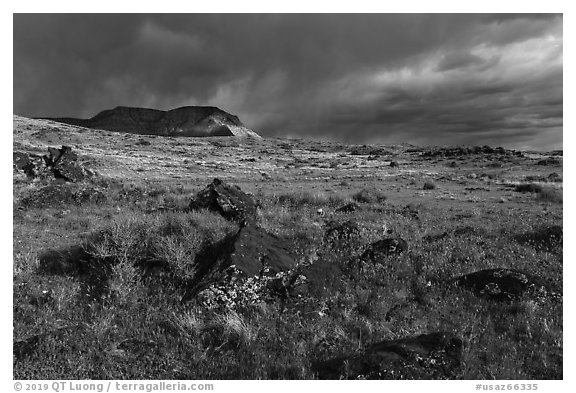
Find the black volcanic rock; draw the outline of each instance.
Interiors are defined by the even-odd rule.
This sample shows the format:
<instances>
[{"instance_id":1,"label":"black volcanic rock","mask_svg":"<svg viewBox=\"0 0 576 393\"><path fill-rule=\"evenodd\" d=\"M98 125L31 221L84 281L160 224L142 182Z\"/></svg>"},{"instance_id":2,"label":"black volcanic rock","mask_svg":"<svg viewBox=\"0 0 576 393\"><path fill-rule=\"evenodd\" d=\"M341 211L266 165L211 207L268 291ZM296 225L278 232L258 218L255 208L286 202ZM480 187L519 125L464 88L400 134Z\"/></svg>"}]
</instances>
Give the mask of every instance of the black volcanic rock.
<instances>
[{"instance_id":1,"label":"black volcanic rock","mask_svg":"<svg viewBox=\"0 0 576 393\"><path fill-rule=\"evenodd\" d=\"M67 181L75 182L83 180L86 175L90 176L91 172L80 166L77 162L78 157L69 146L63 146L59 149L50 147L48 148L49 154L43 157L47 167L52 168L55 177L63 179Z\"/></svg>"},{"instance_id":2,"label":"black volcanic rock","mask_svg":"<svg viewBox=\"0 0 576 393\"><path fill-rule=\"evenodd\" d=\"M408 245L406 241L400 238L386 238L370 244L361 256L360 259L365 262L372 261L370 262L377 263L381 259L391 255L395 255L400 254L408 250Z\"/></svg>"},{"instance_id":3,"label":"black volcanic rock","mask_svg":"<svg viewBox=\"0 0 576 393\"><path fill-rule=\"evenodd\" d=\"M79 163L77 154L73 152L71 147L67 146L63 146L59 148L48 147L48 154L41 156L34 154L29 154L22 152L13 152L13 166L15 170L24 172L28 177L33 178L38 177L52 179L61 179L68 182L79 182L94 175L94 173Z\"/></svg>"},{"instance_id":4,"label":"black volcanic rock","mask_svg":"<svg viewBox=\"0 0 576 393\"><path fill-rule=\"evenodd\" d=\"M67 184L52 184L35 189L23 197L21 201L21 206L26 207L38 208L59 207L73 205L77 205L85 203L103 203L107 198L103 191L90 186L84 186L77 184Z\"/></svg>"},{"instance_id":5,"label":"black volcanic rock","mask_svg":"<svg viewBox=\"0 0 576 393\"><path fill-rule=\"evenodd\" d=\"M29 155L25 153L21 152L13 152L13 165L14 169L22 171L29 177L35 177L35 166Z\"/></svg>"},{"instance_id":6,"label":"black volcanic rock","mask_svg":"<svg viewBox=\"0 0 576 393\"><path fill-rule=\"evenodd\" d=\"M229 235L220 241L209 245L200 252L195 259L196 273L192 283L183 298L183 302L191 299L204 289L215 283L224 283L230 280L229 275L237 275L245 278L264 275L274 275L278 273L287 271L296 267L296 260L289 243L253 225L247 225L234 234Z\"/></svg>"},{"instance_id":7,"label":"black volcanic rock","mask_svg":"<svg viewBox=\"0 0 576 393\"><path fill-rule=\"evenodd\" d=\"M501 147L494 148L484 145L486 146L467 146L445 147L440 148L436 147L429 148L421 153L421 157L435 157L439 156L444 157L456 157L472 155L482 155L480 154L501 156L506 155L515 155L521 157L523 153L512 150L506 150Z\"/></svg>"},{"instance_id":8,"label":"black volcanic rock","mask_svg":"<svg viewBox=\"0 0 576 393\"><path fill-rule=\"evenodd\" d=\"M517 299L528 293L542 294L547 292L544 282L539 278L518 270L498 268L499 269L487 269L475 272L458 277L455 281L456 285L470 290L478 296L492 300L510 300Z\"/></svg>"},{"instance_id":9,"label":"black volcanic rock","mask_svg":"<svg viewBox=\"0 0 576 393\"><path fill-rule=\"evenodd\" d=\"M89 119L65 118L52 118L48 119L68 124L95 129L99 129L145 135L179 136L190 137L226 136L239 136L260 137L255 132L247 128L240 122L239 118L216 107L204 106L188 106L166 111L152 109L125 107L120 106L113 109L103 111Z\"/></svg>"},{"instance_id":10,"label":"black volcanic rock","mask_svg":"<svg viewBox=\"0 0 576 393\"><path fill-rule=\"evenodd\" d=\"M363 353L313 363L313 368L319 379L400 379L404 380L425 379L454 379L458 374L461 366L463 342L460 338L449 332L437 332L395 340L386 340L368 347Z\"/></svg>"},{"instance_id":11,"label":"black volcanic rock","mask_svg":"<svg viewBox=\"0 0 576 393\"><path fill-rule=\"evenodd\" d=\"M241 225L254 224L256 220L256 202L253 197L245 193L237 186L227 184L218 179L214 179L212 183L193 197L189 205L189 210L208 209L217 212L228 220L236 221Z\"/></svg>"}]
</instances>

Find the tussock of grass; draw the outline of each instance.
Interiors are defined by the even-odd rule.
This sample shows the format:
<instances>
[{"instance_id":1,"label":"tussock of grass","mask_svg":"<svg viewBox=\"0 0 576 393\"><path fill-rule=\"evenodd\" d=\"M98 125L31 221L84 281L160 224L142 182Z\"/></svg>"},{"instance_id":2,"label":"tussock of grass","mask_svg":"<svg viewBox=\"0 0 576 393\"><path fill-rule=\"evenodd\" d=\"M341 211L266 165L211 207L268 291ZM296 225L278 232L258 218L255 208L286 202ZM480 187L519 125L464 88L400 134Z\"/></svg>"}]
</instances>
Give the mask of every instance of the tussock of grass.
<instances>
[{"instance_id":1,"label":"tussock of grass","mask_svg":"<svg viewBox=\"0 0 576 393\"><path fill-rule=\"evenodd\" d=\"M523 183L519 184L515 187L515 191L520 192L528 192L537 194L537 199L543 201L553 203L563 203L563 195L562 190L552 186L548 185L543 185L532 183Z\"/></svg>"},{"instance_id":2,"label":"tussock of grass","mask_svg":"<svg viewBox=\"0 0 576 393\"><path fill-rule=\"evenodd\" d=\"M563 195L562 190L552 187L542 187L541 191L538 194L538 199L542 201L554 203L563 203Z\"/></svg>"},{"instance_id":3,"label":"tussock of grass","mask_svg":"<svg viewBox=\"0 0 576 393\"><path fill-rule=\"evenodd\" d=\"M387 197L383 192L375 188L366 188L359 191L352 195L352 199L357 202L362 203L371 203L369 204L377 203L381 203L385 201Z\"/></svg>"},{"instance_id":4,"label":"tussock of grass","mask_svg":"<svg viewBox=\"0 0 576 393\"><path fill-rule=\"evenodd\" d=\"M299 208L305 206L319 207L326 206L336 206L346 200L344 196L338 194L319 192L300 192L298 193L292 193L282 194L275 196L276 200L281 204L290 206L294 208Z\"/></svg>"}]
</instances>

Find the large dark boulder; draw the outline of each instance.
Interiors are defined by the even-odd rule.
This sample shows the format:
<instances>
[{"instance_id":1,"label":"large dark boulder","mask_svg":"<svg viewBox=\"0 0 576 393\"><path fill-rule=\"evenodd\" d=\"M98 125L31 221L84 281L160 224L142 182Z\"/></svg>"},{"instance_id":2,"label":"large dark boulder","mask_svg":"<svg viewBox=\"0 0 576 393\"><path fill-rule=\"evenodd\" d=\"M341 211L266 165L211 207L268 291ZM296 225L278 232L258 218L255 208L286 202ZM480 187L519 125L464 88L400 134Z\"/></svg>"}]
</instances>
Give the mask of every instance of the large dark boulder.
<instances>
[{"instance_id":1,"label":"large dark boulder","mask_svg":"<svg viewBox=\"0 0 576 393\"><path fill-rule=\"evenodd\" d=\"M212 183L192 198L188 208L192 210L203 209L208 209L217 212L227 219L238 222L242 226L255 223L256 219L256 203L253 197L245 193L238 187L234 185L229 185L218 179L214 179Z\"/></svg>"},{"instance_id":2,"label":"large dark boulder","mask_svg":"<svg viewBox=\"0 0 576 393\"><path fill-rule=\"evenodd\" d=\"M93 263L93 259L87 248L82 245L77 245L66 248L58 249L50 249L40 253L38 257L39 261L39 271L45 274L68 275L80 275Z\"/></svg>"},{"instance_id":3,"label":"large dark boulder","mask_svg":"<svg viewBox=\"0 0 576 393\"><path fill-rule=\"evenodd\" d=\"M503 301L518 299L527 294L542 294L546 293L545 283L537 277L521 271L510 269L499 268L495 269L486 269L461 276L455 279L455 284L460 287L470 290L477 296L492 300Z\"/></svg>"},{"instance_id":4,"label":"large dark boulder","mask_svg":"<svg viewBox=\"0 0 576 393\"><path fill-rule=\"evenodd\" d=\"M237 233L229 235L220 241L205 247L203 251L196 256L195 261L197 268L195 276L187 293L183 300L188 300L200 291L212 284L220 282L228 276L232 268L235 273L243 278L266 275L274 275L280 272L287 271L296 267L296 260L292 252L292 245L254 225L250 225L241 228Z\"/></svg>"},{"instance_id":5,"label":"large dark boulder","mask_svg":"<svg viewBox=\"0 0 576 393\"><path fill-rule=\"evenodd\" d=\"M364 352L356 355L341 357L314 363L313 368L319 379L398 379L402 380L427 379L452 379L457 377L461 366L463 341L451 333L443 332L435 333L427 334L395 340L386 340L368 347Z\"/></svg>"},{"instance_id":6,"label":"large dark boulder","mask_svg":"<svg viewBox=\"0 0 576 393\"><path fill-rule=\"evenodd\" d=\"M292 245L274 235L254 226L248 226L241 229L238 233L235 240L233 253L230 256L230 262L238 269L250 276L261 274L266 267L272 275L273 274L293 268L296 264L292 251Z\"/></svg>"}]
</instances>

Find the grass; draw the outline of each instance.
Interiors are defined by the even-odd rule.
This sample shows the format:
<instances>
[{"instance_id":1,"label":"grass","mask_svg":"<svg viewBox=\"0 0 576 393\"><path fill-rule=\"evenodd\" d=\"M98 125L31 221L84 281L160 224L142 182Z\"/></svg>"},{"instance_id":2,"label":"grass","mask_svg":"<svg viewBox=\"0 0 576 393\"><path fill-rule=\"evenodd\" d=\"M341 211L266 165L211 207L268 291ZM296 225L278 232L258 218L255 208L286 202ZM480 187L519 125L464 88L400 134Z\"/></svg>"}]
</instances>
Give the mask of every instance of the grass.
<instances>
[{"instance_id":1,"label":"grass","mask_svg":"<svg viewBox=\"0 0 576 393\"><path fill-rule=\"evenodd\" d=\"M346 199L344 196L336 193L314 192L302 191L304 192L290 193L284 193L272 196L279 204L289 206L292 208L300 208L308 206L311 207L336 206L344 203Z\"/></svg>"},{"instance_id":2,"label":"grass","mask_svg":"<svg viewBox=\"0 0 576 393\"><path fill-rule=\"evenodd\" d=\"M312 253L319 256L298 295L288 299L269 297L266 302L257 301L208 309L196 301L181 303L183 285L194 271L193 261L202 245L218 240L237 227L211 212L154 211L171 199L184 204L188 190L180 188L152 189L138 184L109 183L107 201L103 204L84 203L73 207L56 222L51 218L63 208L15 210L14 340L34 343L15 360L14 379L313 379L312 361L353 353L374 342L445 329L461 336L466 343L460 379L562 379L562 304L552 299L495 305L464 291L438 284L446 279L483 268L504 266L526 270L561 286L561 245L541 250L515 240L514 235L531 231L532 225L549 223L550 217L538 217L527 211L513 216L477 214L459 220L458 227L474 227L473 231L454 231L453 212L420 206L417 215L405 215L402 206L387 205L382 212L383 192L365 188L351 197L357 202L372 204L352 215L363 234L357 245L324 244L322 222L315 209L322 206L337 207L350 199L345 194L313 193L261 194L258 222L263 228L294 242L294 249L303 260ZM45 249L49 239L60 234L75 234L59 245L89 244L93 259L108 262L106 295L99 298L87 296L86 277L69 274L46 274L39 269L35 251ZM382 237L383 223L409 242L411 252L389 258L385 265L368 266L362 275L345 276L346 261L359 254L366 245ZM167 273L152 273L141 266L143 260L156 262L154 266L168 266ZM424 235L448 231L448 236L424 243ZM42 238L28 238L33 233L42 233ZM328 219L339 217L328 209Z\"/></svg>"}]
</instances>

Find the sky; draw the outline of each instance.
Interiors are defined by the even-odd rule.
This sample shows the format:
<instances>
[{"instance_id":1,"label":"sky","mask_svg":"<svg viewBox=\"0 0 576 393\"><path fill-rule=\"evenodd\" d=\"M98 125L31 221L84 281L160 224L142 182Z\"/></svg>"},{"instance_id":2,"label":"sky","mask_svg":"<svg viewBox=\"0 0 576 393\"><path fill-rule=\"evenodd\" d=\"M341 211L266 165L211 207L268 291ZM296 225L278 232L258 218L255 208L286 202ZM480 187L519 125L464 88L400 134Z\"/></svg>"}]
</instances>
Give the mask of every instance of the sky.
<instances>
[{"instance_id":1,"label":"sky","mask_svg":"<svg viewBox=\"0 0 576 393\"><path fill-rule=\"evenodd\" d=\"M180 14L15 14L13 42L13 110L15 114L31 117L91 117L103 110L119 106L145 107L166 110L189 105L212 105L239 116L243 123L263 136L326 139L355 143L409 143L419 145L487 145L519 149L549 150L563 148L563 17L555 14Z\"/></svg>"}]
</instances>

